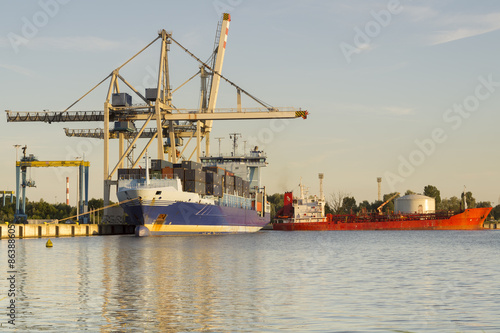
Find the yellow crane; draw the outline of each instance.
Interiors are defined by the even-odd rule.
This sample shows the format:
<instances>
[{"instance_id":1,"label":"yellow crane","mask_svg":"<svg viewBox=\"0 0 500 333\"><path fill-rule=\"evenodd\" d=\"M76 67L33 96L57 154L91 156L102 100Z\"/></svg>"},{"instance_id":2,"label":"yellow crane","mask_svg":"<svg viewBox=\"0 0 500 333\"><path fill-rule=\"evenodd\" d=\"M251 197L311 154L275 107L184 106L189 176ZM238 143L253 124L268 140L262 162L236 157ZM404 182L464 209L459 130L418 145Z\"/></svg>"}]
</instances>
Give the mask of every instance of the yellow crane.
<instances>
[{"instance_id":1,"label":"yellow crane","mask_svg":"<svg viewBox=\"0 0 500 333\"><path fill-rule=\"evenodd\" d=\"M12 204L13 200L14 191L12 191L0 190L1 195L2 193L3 201L3 206L7 205L6 204L6 195L9 194L10 194L10 201Z\"/></svg>"},{"instance_id":2,"label":"yellow crane","mask_svg":"<svg viewBox=\"0 0 500 333\"><path fill-rule=\"evenodd\" d=\"M386 201L377 208L378 213L381 214L382 214L382 213L381 209L392 200L401 194L398 191L396 194L392 196Z\"/></svg>"},{"instance_id":3,"label":"yellow crane","mask_svg":"<svg viewBox=\"0 0 500 333\"><path fill-rule=\"evenodd\" d=\"M59 161L40 161L32 154L26 155L27 145L23 149L23 157L21 157L20 161L16 161L16 209L14 218L14 222L23 222L27 219L26 210L26 187L34 187L34 182L31 180L26 180L27 168L60 167L79 167L79 175L78 179L79 189L79 193L77 209L77 215L80 212L85 213L88 209L88 194L89 170L90 162L81 160ZM85 223L88 216L79 221ZM21 197L22 199L22 208L21 205Z\"/></svg>"}]
</instances>

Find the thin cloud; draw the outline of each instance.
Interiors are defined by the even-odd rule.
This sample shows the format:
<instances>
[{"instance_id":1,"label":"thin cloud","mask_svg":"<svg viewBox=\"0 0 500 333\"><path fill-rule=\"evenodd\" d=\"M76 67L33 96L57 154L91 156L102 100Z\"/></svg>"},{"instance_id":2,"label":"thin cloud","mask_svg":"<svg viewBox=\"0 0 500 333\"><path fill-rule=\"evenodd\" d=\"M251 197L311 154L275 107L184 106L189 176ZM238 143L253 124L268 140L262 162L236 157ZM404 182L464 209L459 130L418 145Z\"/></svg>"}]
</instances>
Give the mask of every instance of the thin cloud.
<instances>
[{"instance_id":1,"label":"thin cloud","mask_svg":"<svg viewBox=\"0 0 500 333\"><path fill-rule=\"evenodd\" d=\"M439 45L463 39L477 36L500 29L500 12L493 13L477 14L462 13L456 14L447 14L439 13L435 10L429 7L411 7L406 9L414 22L427 22L428 28L434 30L426 36L426 44L433 45Z\"/></svg>"},{"instance_id":2,"label":"thin cloud","mask_svg":"<svg viewBox=\"0 0 500 333\"><path fill-rule=\"evenodd\" d=\"M351 112L370 113L382 115L390 115L405 116L409 115L414 114L415 109L406 107L396 106L386 106L376 107L358 104L351 104L349 105L344 105L338 108L340 109Z\"/></svg>"},{"instance_id":3,"label":"thin cloud","mask_svg":"<svg viewBox=\"0 0 500 333\"><path fill-rule=\"evenodd\" d=\"M3 64L0 63L0 68L3 68L25 76L33 76L33 72L30 70L24 67L15 65Z\"/></svg>"},{"instance_id":4,"label":"thin cloud","mask_svg":"<svg viewBox=\"0 0 500 333\"><path fill-rule=\"evenodd\" d=\"M481 35L487 33L498 30L500 29L500 13L490 13L492 14L474 15L464 15L456 16L447 20L449 22L444 21L444 23L453 26L451 29L444 30L431 37L431 41L432 45L444 44L449 42Z\"/></svg>"},{"instance_id":5,"label":"thin cloud","mask_svg":"<svg viewBox=\"0 0 500 333\"><path fill-rule=\"evenodd\" d=\"M123 45L119 42L108 40L102 38L90 36L83 36L81 37L45 37L35 38L26 44L26 48L37 49L47 48L68 51L87 51L94 52L114 50L119 48Z\"/></svg>"}]
</instances>

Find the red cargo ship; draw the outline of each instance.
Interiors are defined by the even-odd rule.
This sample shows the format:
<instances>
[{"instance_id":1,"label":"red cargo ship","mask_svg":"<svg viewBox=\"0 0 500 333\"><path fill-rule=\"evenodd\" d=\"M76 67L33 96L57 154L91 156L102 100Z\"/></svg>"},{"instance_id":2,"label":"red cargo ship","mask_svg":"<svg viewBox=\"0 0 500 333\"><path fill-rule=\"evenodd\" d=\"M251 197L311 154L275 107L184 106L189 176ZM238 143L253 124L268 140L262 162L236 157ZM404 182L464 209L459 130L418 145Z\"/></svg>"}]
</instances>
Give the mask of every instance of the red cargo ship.
<instances>
[{"instance_id":1,"label":"red cargo ship","mask_svg":"<svg viewBox=\"0 0 500 333\"><path fill-rule=\"evenodd\" d=\"M273 230L293 231L298 230L318 231L337 230L471 230L482 229L485 220L492 208L480 208L466 209L460 213L450 212L433 212L389 214L374 213L338 215L325 214L325 203L320 182L320 197L307 198L304 194L304 187L300 184L301 193L299 198L293 198L292 192L286 192L284 198L284 207L277 212L273 225Z\"/></svg>"}]
</instances>

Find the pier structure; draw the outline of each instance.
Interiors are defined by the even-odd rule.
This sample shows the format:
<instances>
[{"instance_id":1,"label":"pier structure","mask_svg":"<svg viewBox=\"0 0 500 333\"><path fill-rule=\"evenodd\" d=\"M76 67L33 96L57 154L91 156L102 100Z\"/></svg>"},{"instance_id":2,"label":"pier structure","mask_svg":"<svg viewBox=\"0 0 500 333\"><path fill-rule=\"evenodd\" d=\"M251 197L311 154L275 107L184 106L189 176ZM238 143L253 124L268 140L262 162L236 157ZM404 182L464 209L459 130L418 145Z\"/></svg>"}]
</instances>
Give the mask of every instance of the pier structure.
<instances>
[{"instance_id":1,"label":"pier structure","mask_svg":"<svg viewBox=\"0 0 500 333\"><path fill-rule=\"evenodd\" d=\"M222 74L222 69L226 48L231 15L225 13L217 26L213 52L208 61L203 61L174 39L172 34L164 30L159 31L158 36L141 50L107 76L66 109L61 111L16 111L6 110L7 122L43 122L47 123L62 122L104 122L104 128L91 130L85 129L65 129L66 135L73 137L86 137L102 139L104 143L103 171L104 185L103 197L105 207L109 204L111 186L116 186L118 182L114 180L118 169L123 168L126 161L131 168L136 168L148 149L156 146L156 158L160 160L168 160L173 163L194 158L199 162L204 150L204 156L210 156L210 134L215 120L239 120L307 118L308 111L293 107L283 108L274 107L257 98ZM156 86L140 92L121 74L121 69L158 41L161 45ZM174 89L170 86L169 55L171 45L175 45L195 60L198 64L197 73ZM173 94L198 75L202 81L199 96L200 102L198 109L189 109L177 108L173 103ZM72 110L74 106L104 82L109 83L102 110ZM221 80L236 89L236 108L215 108ZM119 139L117 162L110 163L110 139ZM243 109L241 98L242 93L260 106ZM139 139L147 139L140 153L134 156L133 152L137 147ZM194 143L194 148L188 156L187 147L193 148ZM132 103L132 95L140 101Z\"/></svg>"}]
</instances>

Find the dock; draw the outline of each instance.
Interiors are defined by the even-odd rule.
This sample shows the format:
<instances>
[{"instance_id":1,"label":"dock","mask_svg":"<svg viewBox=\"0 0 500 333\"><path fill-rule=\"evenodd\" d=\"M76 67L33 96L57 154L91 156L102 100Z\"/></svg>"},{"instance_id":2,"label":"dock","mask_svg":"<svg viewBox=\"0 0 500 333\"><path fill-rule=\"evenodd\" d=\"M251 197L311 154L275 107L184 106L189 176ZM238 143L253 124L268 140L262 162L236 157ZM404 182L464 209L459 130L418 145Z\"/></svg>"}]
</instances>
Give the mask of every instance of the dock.
<instances>
[{"instance_id":1,"label":"dock","mask_svg":"<svg viewBox=\"0 0 500 333\"><path fill-rule=\"evenodd\" d=\"M484 222L483 227L485 229L500 229L500 222L496 221L486 221L488 222Z\"/></svg>"},{"instance_id":2,"label":"dock","mask_svg":"<svg viewBox=\"0 0 500 333\"><path fill-rule=\"evenodd\" d=\"M117 235L134 234L135 225L123 224L13 224L9 225L5 224L0 226L0 239L5 239L9 238L9 229L13 227L15 231L14 233L14 238L33 238L56 237L98 236L109 235Z\"/></svg>"}]
</instances>

